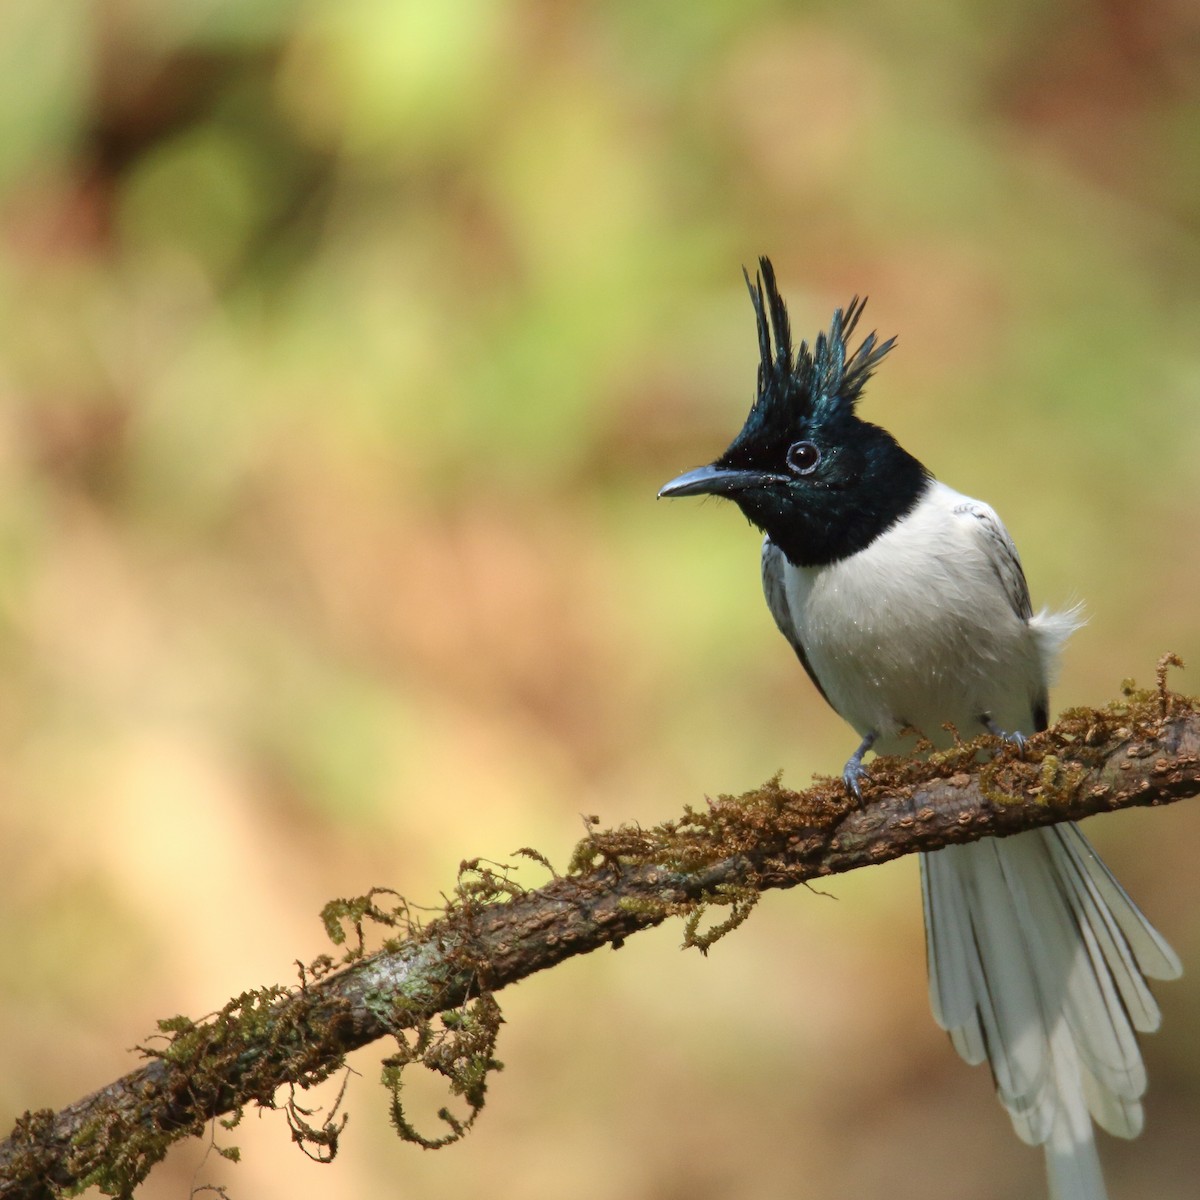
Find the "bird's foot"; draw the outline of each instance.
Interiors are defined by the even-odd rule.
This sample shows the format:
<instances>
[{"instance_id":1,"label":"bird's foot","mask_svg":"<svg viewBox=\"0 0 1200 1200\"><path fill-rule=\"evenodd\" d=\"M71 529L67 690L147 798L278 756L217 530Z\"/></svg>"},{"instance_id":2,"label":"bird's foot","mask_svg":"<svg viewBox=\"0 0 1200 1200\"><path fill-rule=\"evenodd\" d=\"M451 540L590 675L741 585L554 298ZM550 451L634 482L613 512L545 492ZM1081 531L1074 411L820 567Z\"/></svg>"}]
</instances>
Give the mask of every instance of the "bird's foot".
<instances>
[{"instance_id":1,"label":"bird's foot","mask_svg":"<svg viewBox=\"0 0 1200 1200\"><path fill-rule=\"evenodd\" d=\"M1004 742L1015 746L1019 757L1023 757L1027 739L1026 735L1018 731L1008 732L1000 728L990 715L985 715L980 719L986 730L991 734L999 738Z\"/></svg>"},{"instance_id":2,"label":"bird's foot","mask_svg":"<svg viewBox=\"0 0 1200 1200\"><path fill-rule=\"evenodd\" d=\"M871 748L879 735L873 732L865 736L857 749L845 765L842 775L843 782L846 787L858 800L862 800L861 785L861 780L867 775L867 771L862 761L865 755Z\"/></svg>"},{"instance_id":3,"label":"bird's foot","mask_svg":"<svg viewBox=\"0 0 1200 1200\"><path fill-rule=\"evenodd\" d=\"M861 781L868 774L865 766L859 761L852 759L846 764L842 774L842 779L845 786L858 800L862 800Z\"/></svg>"}]
</instances>

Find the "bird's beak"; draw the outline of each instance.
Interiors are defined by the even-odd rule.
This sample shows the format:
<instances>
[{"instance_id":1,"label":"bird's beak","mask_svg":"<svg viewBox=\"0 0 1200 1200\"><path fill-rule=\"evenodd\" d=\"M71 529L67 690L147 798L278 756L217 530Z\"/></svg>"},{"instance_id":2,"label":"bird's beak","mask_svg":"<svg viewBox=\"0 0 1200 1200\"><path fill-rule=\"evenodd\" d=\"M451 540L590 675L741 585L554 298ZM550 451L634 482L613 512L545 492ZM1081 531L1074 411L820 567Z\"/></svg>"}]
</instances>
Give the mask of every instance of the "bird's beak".
<instances>
[{"instance_id":1,"label":"bird's beak","mask_svg":"<svg viewBox=\"0 0 1200 1200\"><path fill-rule=\"evenodd\" d=\"M736 470L709 465L685 473L668 482L658 491L658 499L707 494L722 496L730 496L738 492L778 482L779 477L769 473L743 470Z\"/></svg>"}]
</instances>

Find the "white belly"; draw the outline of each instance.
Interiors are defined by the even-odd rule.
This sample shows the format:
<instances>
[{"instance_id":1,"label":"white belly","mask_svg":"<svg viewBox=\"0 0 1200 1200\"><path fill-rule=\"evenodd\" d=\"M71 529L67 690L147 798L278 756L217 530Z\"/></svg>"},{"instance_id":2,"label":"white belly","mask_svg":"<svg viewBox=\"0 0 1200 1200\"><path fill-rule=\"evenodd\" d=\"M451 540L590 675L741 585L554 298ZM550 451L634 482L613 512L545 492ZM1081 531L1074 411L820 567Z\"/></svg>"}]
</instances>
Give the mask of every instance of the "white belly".
<instances>
[{"instance_id":1,"label":"white belly","mask_svg":"<svg viewBox=\"0 0 1200 1200\"><path fill-rule=\"evenodd\" d=\"M937 483L909 517L858 554L828 567L785 569L786 592L792 620L813 669L834 708L861 734L878 733L880 753L898 752L895 736L903 726L914 726L936 744L949 744L952 736L941 727L950 721L965 738L978 735L985 714L1006 731L1032 731L1034 703L1045 686L1046 670L1037 626L1019 616L1001 583L975 518L956 515L953 503L966 499Z\"/></svg>"}]
</instances>

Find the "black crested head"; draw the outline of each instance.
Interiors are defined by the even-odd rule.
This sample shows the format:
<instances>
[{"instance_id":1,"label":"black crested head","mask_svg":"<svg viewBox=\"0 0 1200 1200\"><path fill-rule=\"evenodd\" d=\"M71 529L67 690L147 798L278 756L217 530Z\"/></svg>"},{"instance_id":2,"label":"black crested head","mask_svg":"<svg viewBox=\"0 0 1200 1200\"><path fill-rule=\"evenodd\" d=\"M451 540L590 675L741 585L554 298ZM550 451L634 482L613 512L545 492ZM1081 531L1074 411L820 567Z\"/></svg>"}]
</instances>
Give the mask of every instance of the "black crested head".
<instances>
[{"instance_id":1,"label":"black crested head","mask_svg":"<svg viewBox=\"0 0 1200 1200\"><path fill-rule=\"evenodd\" d=\"M769 258L763 257L755 280L744 271L756 317L760 358L755 401L740 433L715 463L679 477L660 490L660 497L715 493L736 501L749 520L764 531L794 565L823 566L859 552L911 510L930 481L926 469L883 430L856 417L855 406L868 379L896 342L894 338L880 342L873 331L851 352L848 346L866 303L857 297L834 313L828 333L819 334L811 349L805 340L793 349L789 318Z\"/></svg>"}]
</instances>

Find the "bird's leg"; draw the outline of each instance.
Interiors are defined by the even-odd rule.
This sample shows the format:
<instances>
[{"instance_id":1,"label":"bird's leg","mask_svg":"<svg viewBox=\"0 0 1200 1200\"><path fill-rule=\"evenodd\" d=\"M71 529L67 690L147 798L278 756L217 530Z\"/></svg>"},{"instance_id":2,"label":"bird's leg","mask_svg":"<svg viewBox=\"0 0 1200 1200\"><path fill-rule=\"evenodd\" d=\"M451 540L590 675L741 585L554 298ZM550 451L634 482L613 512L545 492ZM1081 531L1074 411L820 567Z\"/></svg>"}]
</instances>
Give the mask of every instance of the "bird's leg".
<instances>
[{"instance_id":1,"label":"bird's leg","mask_svg":"<svg viewBox=\"0 0 1200 1200\"><path fill-rule=\"evenodd\" d=\"M857 799L861 800L861 790L860 781L866 774L866 769L863 765L862 761L866 753L871 749L878 737L878 732L872 731L866 735L850 759L846 762L842 775L845 786L854 794Z\"/></svg>"},{"instance_id":2,"label":"bird's leg","mask_svg":"<svg viewBox=\"0 0 1200 1200\"><path fill-rule=\"evenodd\" d=\"M985 713L980 718L980 722L990 734L1016 746L1018 755L1023 755L1027 737L1019 731L1009 732L1002 730L990 715Z\"/></svg>"}]
</instances>

